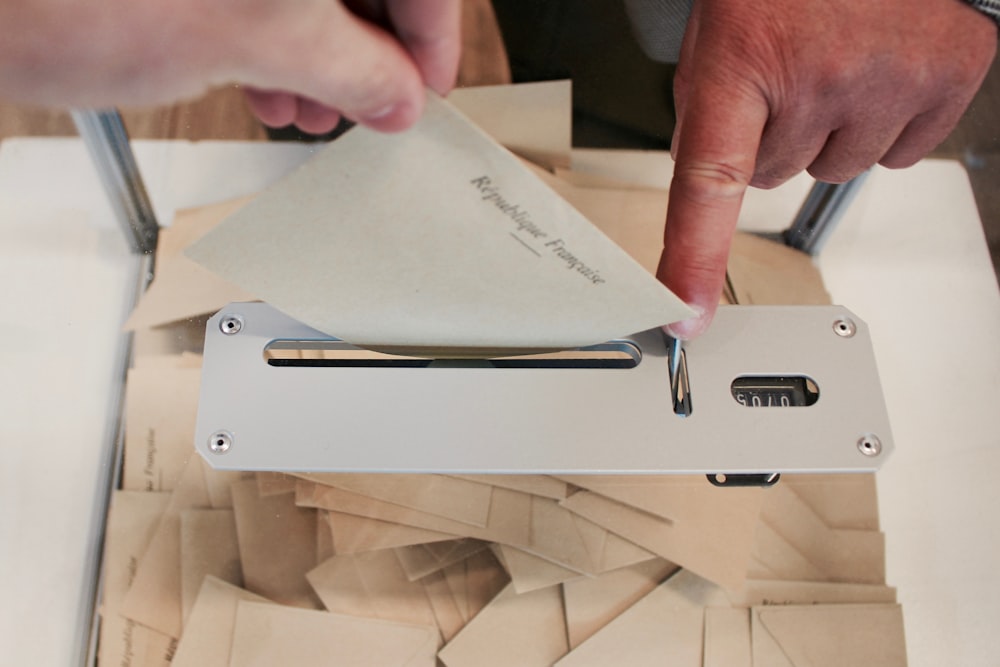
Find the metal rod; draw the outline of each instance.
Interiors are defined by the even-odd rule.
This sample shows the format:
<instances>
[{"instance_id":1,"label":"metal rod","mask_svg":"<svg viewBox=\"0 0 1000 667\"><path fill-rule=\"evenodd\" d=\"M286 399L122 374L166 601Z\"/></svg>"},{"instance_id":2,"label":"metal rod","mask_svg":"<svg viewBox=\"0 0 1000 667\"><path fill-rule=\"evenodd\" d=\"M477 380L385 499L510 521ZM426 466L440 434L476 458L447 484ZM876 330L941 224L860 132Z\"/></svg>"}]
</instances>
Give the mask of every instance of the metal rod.
<instances>
[{"instance_id":1,"label":"metal rod","mask_svg":"<svg viewBox=\"0 0 1000 667\"><path fill-rule=\"evenodd\" d=\"M120 488L124 453L124 417L125 383L128 369L131 365L133 352L133 336L131 332L123 332L120 339L115 363L111 371L119 389L109 404L107 430L97 459L101 461L92 507L90 536L84 569L86 576L80 600L79 625L76 649L77 663L83 667L93 667L96 663L101 620L100 611L105 573L103 557L108 515L114 489ZM136 281L127 298L125 313L130 312L148 287L152 278L153 254L136 257Z\"/></svg>"},{"instance_id":2,"label":"metal rod","mask_svg":"<svg viewBox=\"0 0 1000 667\"><path fill-rule=\"evenodd\" d=\"M785 244L811 255L819 254L823 244L854 198L871 171L867 171L844 183L834 184L815 182L791 225L782 235Z\"/></svg>"},{"instance_id":3,"label":"metal rod","mask_svg":"<svg viewBox=\"0 0 1000 667\"><path fill-rule=\"evenodd\" d=\"M85 110L79 109L70 111L75 125L89 152L118 221L133 252L141 254L153 253L157 244L159 228L132 151L123 121L117 110Z\"/></svg>"}]
</instances>

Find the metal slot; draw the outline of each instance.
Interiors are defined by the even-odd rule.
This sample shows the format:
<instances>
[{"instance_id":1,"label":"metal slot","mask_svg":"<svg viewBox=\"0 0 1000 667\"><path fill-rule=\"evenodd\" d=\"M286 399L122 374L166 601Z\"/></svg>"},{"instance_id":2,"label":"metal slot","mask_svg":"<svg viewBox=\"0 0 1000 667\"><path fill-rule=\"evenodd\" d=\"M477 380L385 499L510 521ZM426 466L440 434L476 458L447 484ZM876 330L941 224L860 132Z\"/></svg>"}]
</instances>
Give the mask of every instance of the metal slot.
<instances>
[{"instance_id":1,"label":"metal slot","mask_svg":"<svg viewBox=\"0 0 1000 667\"><path fill-rule=\"evenodd\" d=\"M811 378L804 376L741 376L732 381L731 390L733 398L741 405L752 408L765 407L807 407L815 404L819 398L819 387Z\"/></svg>"},{"instance_id":2,"label":"metal slot","mask_svg":"<svg viewBox=\"0 0 1000 667\"><path fill-rule=\"evenodd\" d=\"M674 413L679 416L686 417L692 415L692 403L688 373L686 354L680 339L675 339L665 336L668 342L667 351L672 403Z\"/></svg>"},{"instance_id":3,"label":"metal slot","mask_svg":"<svg viewBox=\"0 0 1000 667\"><path fill-rule=\"evenodd\" d=\"M767 487L775 485L780 479L780 473L742 474L730 474L718 473L716 474L707 475L709 482L715 486L720 487Z\"/></svg>"},{"instance_id":4,"label":"metal slot","mask_svg":"<svg viewBox=\"0 0 1000 667\"><path fill-rule=\"evenodd\" d=\"M641 360L641 351L634 343L627 341L616 341L570 350L522 355L503 356L490 358L438 359L390 354L356 347L339 340L274 340L264 348L264 358L270 367L292 367L343 368L347 367L402 368L527 368L534 369L553 368L576 369L634 369Z\"/></svg>"}]
</instances>

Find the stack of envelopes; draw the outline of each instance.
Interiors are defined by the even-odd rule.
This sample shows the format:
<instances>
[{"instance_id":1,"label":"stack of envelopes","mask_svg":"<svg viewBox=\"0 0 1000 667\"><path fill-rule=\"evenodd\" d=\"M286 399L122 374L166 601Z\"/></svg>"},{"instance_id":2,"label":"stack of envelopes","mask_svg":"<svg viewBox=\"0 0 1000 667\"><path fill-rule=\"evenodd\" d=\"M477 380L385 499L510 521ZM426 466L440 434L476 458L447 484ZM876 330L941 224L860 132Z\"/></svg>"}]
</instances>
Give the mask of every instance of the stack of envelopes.
<instances>
[{"instance_id":1,"label":"stack of envelopes","mask_svg":"<svg viewBox=\"0 0 1000 667\"><path fill-rule=\"evenodd\" d=\"M192 450L199 377L199 323L185 321L249 295L185 258L180 251L240 204L236 202L180 214L162 236L156 281L130 322L136 330L136 357L127 382L126 442L122 487L113 497L106 538L99 660L100 665L448 665L676 665L705 666L906 665L902 613L884 579L884 537L879 529L874 477L866 475L785 476L774 488L716 488L701 476L392 475L313 473L221 473L208 467ZM666 192L628 181L626 172L598 175L565 169L569 154L545 164L551 146L540 149L540 176L650 271L658 259ZM730 269L738 299L758 303L823 303L827 296L808 258L758 238L739 236ZM568 109L568 87L532 91L542 108L520 110L546 118ZM598 162L611 171L619 156L608 151Z\"/></svg>"},{"instance_id":2,"label":"stack of envelopes","mask_svg":"<svg viewBox=\"0 0 1000 667\"><path fill-rule=\"evenodd\" d=\"M116 492L109 520L100 663L204 665L284 664L431 665L572 665L625 664L746 665L905 665L901 611L884 579L884 540L878 528L874 478L866 475L787 476L771 489L716 488L699 476L491 476L223 473L212 470L183 442L193 428L193 407L185 404L198 382L192 356L141 360L130 376L128 458L142 463L126 467L124 490ZM134 393L153 372L160 392Z\"/></svg>"}]
</instances>

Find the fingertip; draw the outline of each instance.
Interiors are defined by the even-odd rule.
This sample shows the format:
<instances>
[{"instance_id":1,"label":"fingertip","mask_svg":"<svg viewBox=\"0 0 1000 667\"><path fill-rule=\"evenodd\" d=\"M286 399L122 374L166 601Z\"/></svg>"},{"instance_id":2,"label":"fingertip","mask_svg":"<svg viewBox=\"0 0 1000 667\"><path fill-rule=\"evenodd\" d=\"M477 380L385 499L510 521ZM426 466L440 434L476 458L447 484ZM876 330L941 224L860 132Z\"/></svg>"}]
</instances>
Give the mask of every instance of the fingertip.
<instances>
[{"instance_id":1,"label":"fingertip","mask_svg":"<svg viewBox=\"0 0 1000 667\"><path fill-rule=\"evenodd\" d=\"M317 135L325 134L333 130L340 123L341 115L337 110L306 98L298 98L298 111L295 121L296 126L304 132Z\"/></svg>"},{"instance_id":2,"label":"fingertip","mask_svg":"<svg viewBox=\"0 0 1000 667\"><path fill-rule=\"evenodd\" d=\"M358 119L359 123L373 129L384 132L398 132L408 129L418 120L422 112L425 100L422 94L414 98L405 99L388 104L369 113L363 115Z\"/></svg>"},{"instance_id":3,"label":"fingertip","mask_svg":"<svg viewBox=\"0 0 1000 667\"><path fill-rule=\"evenodd\" d=\"M296 119L298 107L296 96L290 93L263 90L247 87L244 91L245 97L252 112L264 125L274 128L284 127L293 123Z\"/></svg>"},{"instance_id":4,"label":"fingertip","mask_svg":"<svg viewBox=\"0 0 1000 667\"><path fill-rule=\"evenodd\" d=\"M694 339L704 333L708 328L714 316L715 308L707 309L701 306L694 304L688 304L697 313L694 317L669 324L662 328L671 337L686 341Z\"/></svg>"}]
</instances>

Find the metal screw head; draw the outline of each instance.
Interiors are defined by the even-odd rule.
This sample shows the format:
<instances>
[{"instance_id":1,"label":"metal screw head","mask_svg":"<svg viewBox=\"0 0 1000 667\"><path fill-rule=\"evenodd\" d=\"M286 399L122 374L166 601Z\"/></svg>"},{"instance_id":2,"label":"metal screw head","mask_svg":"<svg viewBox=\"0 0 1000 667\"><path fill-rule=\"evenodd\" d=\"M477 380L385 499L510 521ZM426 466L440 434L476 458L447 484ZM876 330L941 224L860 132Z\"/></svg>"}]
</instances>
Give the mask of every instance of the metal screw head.
<instances>
[{"instance_id":1,"label":"metal screw head","mask_svg":"<svg viewBox=\"0 0 1000 667\"><path fill-rule=\"evenodd\" d=\"M833 324L833 331L839 336L846 338L852 337L856 334L857 330L856 324L850 318L839 318Z\"/></svg>"},{"instance_id":2,"label":"metal screw head","mask_svg":"<svg viewBox=\"0 0 1000 667\"><path fill-rule=\"evenodd\" d=\"M228 431L217 431L210 436L208 443L210 451L216 454L223 454L229 450L233 443L233 437Z\"/></svg>"},{"instance_id":3,"label":"metal screw head","mask_svg":"<svg viewBox=\"0 0 1000 667\"><path fill-rule=\"evenodd\" d=\"M219 323L219 327L221 332L226 335L233 335L238 333L242 329L243 323L243 319L238 315L230 314L222 317Z\"/></svg>"},{"instance_id":4,"label":"metal screw head","mask_svg":"<svg viewBox=\"0 0 1000 667\"><path fill-rule=\"evenodd\" d=\"M874 457L879 455L882 450L882 444L879 438L873 434L866 434L857 440L857 446L860 452L865 456Z\"/></svg>"}]
</instances>

